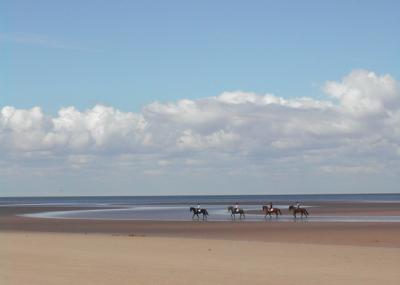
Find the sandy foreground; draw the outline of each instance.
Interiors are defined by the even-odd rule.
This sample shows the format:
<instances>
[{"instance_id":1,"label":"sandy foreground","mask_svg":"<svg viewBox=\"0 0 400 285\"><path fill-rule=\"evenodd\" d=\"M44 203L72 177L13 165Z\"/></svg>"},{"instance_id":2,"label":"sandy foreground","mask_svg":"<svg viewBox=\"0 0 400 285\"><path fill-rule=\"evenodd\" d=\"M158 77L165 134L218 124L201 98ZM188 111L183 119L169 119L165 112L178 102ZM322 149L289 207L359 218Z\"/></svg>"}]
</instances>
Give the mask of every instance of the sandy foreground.
<instances>
[{"instance_id":1,"label":"sandy foreground","mask_svg":"<svg viewBox=\"0 0 400 285\"><path fill-rule=\"evenodd\" d=\"M275 222L271 220L256 222L191 222L122 221L51 219L28 218L20 215L27 213L59 210L59 207L0 207L0 284L34 285L59 284L232 284L383 284L400 284L400 223L318 223L301 220L290 222ZM399 215L399 204L385 204L366 205L336 205L326 204L319 209L320 214L348 212L352 214Z\"/></svg>"},{"instance_id":2,"label":"sandy foreground","mask_svg":"<svg viewBox=\"0 0 400 285\"><path fill-rule=\"evenodd\" d=\"M0 232L0 284L62 284L280 284L360 284L400 284L400 248L359 246L325 245L286 243L273 243L254 241L156 237L142 237L121 235L99 234L46 233L24 232Z\"/></svg>"}]
</instances>

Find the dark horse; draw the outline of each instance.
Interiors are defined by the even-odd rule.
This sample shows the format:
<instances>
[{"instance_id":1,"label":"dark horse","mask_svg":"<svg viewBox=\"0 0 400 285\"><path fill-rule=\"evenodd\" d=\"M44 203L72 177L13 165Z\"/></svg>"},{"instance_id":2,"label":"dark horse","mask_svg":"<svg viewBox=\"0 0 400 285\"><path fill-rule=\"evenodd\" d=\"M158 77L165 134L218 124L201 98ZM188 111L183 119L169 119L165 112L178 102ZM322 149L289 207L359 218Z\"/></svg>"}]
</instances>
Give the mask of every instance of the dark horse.
<instances>
[{"instance_id":1,"label":"dark horse","mask_svg":"<svg viewBox=\"0 0 400 285\"><path fill-rule=\"evenodd\" d=\"M190 207L190 212L193 212L193 214L192 218L193 220L196 215L198 220L200 219L199 213L200 214L204 215L202 217L203 220L206 220L208 215L209 215L207 210L203 208L199 209L192 207Z\"/></svg>"},{"instance_id":2,"label":"dark horse","mask_svg":"<svg viewBox=\"0 0 400 285\"><path fill-rule=\"evenodd\" d=\"M266 219L268 214L271 219L273 213L274 215L275 213L277 219L278 217L278 215L282 215L281 210L278 208L273 207L272 210L267 206L264 205L262 208L264 213L265 213L265 217Z\"/></svg>"},{"instance_id":3,"label":"dark horse","mask_svg":"<svg viewBox=\"0 0 400 285\"><path fill-rule=\"evenodd\" d=\"M309 214L307 210L304 208L298 208L292 205L289 206L289 211L293 211L293 214L296 219L297 212L298 213L302 214L301 215L301 217L302 219L304 215L307 218Z\"/></svg>"},{"instance_id":4,"label":"dark horse","mask_svg":"<svg viewBox=\"0 0 400 285\"><path fill-rule=\"evenodd\" d=\"M245 213L243 209L238 209L236 212L236 210L233 206L229 206L228 208L228 212L232 213L231 214L231 219L235 220L235 215L237 214L241 215L239 217L241 220L243 215L243 218L245 218Z\"/></svg>"}]
</instances>

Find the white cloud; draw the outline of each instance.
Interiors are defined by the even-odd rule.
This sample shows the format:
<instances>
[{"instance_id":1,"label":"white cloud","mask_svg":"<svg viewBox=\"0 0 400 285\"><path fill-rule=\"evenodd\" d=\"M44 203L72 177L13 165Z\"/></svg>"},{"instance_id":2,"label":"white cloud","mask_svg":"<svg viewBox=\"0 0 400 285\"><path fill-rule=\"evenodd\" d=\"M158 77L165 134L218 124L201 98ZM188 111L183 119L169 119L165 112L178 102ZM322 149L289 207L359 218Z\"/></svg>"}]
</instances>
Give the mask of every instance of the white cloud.
<instances>
[{"instance_id":1,"label":"white cloud","mask_svg":"<svg viewBox=\"0 0 400 285\"><path fill-rule=\"evenodd\" d=\"M398 105L399 97L399 87L397 82L389 75L378 76L374 73L363 70L354 71L344 78L342 82L328 82L325 86L325 91L332 96L339 99L340 104L344 111L356 115L361 115L380 114L391 109L394 102Z\"/></svg>"},{"instance_id":2,"label":"white cloud","mask_svg":"<svg viewBox=\"0 0 400 285\"><path fill-rule=\"evenodd\" d=\"M62 108L56 116L45 115L40 108L20 109L13 107L2 107L0 114L0 148L4 160L15 162L35 159L65 161L65 165L80 168L90 164L98 158L120 159L120 165L137 165L146 174L158 174L161 166L165 172L169 168L206 166L211 170L215 167L234 173L246 167L268 169L279 167L283 169L300 169L305 166L331 172L370 172L380 165L376 171L386 171L388 167L398 170L400 147L400 95L398 82L388 74L380 76L372 72L360 70L351 73L338 82L328 81L324 89L329 96L323 101L306 98L286 99L270 94L261 95L244 92L225 92L218 96L194 100L181 100L174 103L153 103L144 107L141 113L123 112L111 107L99 105L85 111L80 111L73 107Z\"/></svg>"},{"instance_id":3,"label":"white cloud","mask_svg":"<svg viewBox=\"0 0 400 285\"><path fill-rule=\"evenodd\" d=\"M379 172L381 169L381 167L372 165L373 166L353 166L333 165L331 166L329 165L325 166L324 165L321 169L326 172L329 173L353 174L371 174Z\"/></svg>"}]
</instances>

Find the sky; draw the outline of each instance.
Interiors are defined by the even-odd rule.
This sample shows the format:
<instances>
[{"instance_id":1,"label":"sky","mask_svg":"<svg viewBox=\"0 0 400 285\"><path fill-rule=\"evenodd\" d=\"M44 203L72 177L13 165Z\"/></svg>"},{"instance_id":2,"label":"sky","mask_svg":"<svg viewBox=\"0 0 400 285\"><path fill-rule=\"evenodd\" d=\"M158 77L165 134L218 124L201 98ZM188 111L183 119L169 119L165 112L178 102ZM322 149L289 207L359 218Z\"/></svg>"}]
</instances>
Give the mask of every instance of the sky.
<instances>
[{"instance_id":1,"label":"sky","mask_svg":"<svg viewBox=\"0 0 400 285\"><path fill-rule=\"evenodd\" d=\"M4 1L0 2L0 196L245 194L336 193L369 193L398 192L400 161L400 43L398 36L400 1L112 1Z\"/></svg>"}]
</instances>

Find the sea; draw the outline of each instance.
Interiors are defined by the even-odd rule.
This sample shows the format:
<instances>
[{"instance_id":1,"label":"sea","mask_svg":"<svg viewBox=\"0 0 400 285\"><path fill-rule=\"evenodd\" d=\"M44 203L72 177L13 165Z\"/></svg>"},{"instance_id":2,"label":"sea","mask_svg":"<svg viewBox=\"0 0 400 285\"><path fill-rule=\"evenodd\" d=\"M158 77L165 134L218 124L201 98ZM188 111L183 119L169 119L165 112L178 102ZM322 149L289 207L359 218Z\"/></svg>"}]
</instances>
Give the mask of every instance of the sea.
<instances>
[{"instance_id":1,"label":"sea","mask_svg":"<svg viewBox=\"0 0 400 285\"><path fill-rule=\"evenodd\" d=\"M39 212L25 215L31 217L61 219L83 219L106 220L142 220L165 221L192 221L192 213L188 211L191 206L195 207L199 203L210 213L206 222L219 221L230 221L233 217L227 212L227 207L237 202L246 212L254 212L254 210L260 210L262 206L270 202L274 203L275 207L285 208L298 201L312 213L312 206L306 203L314 204L318 202L342 202L399 203L400 209L400 193L388 193L386 194L340 194L276 195L217 195L185 196L91 196L69 197L0 197L0 207L21 206L44 206L59 207L57 211ZM276 219L267 219L271 222L376 222L400 222L400 216L342 216L338 215L326 216L311 215L306 219L295 219L290 215L284 215ZM247 214L243 222L265 221L263 214ZM92 209L72 210L66 210L66 207L89 207ZM201 215L199 221L204 222Z\"/></svg>"}]
</instances>

